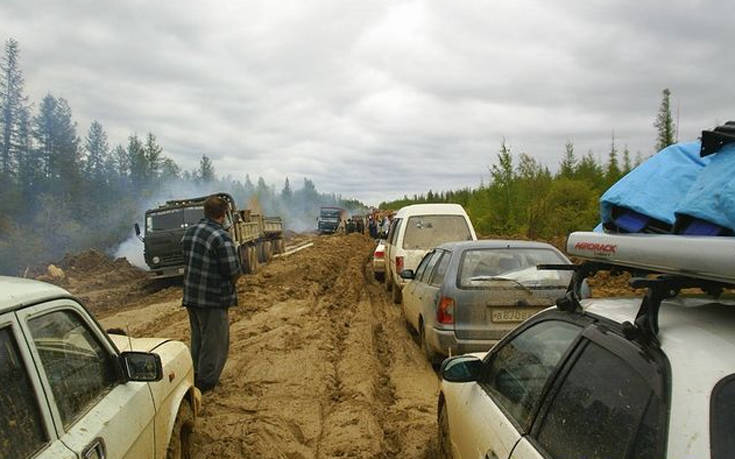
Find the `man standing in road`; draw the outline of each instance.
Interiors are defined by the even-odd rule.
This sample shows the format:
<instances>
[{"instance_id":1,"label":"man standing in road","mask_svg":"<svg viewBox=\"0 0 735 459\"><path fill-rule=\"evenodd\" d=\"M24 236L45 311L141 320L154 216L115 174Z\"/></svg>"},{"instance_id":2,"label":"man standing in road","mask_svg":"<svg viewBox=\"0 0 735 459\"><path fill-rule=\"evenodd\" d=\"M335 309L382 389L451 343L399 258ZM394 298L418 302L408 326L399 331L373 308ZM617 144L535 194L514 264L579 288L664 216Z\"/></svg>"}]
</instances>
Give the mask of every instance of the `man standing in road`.
<instances>
[{"instance_id":1,"label":"man standing in road","mask_svg":"<svg viewBox=\"0 0 735 459\"><path fill-rule=\"evenodd\" d=\"M231 237L223 226L228 203L223 199L213 195L206 199L204 206L204 217L198 224L188 228L181 241L186 268L184 278L184 292L182 304L187 308L191 329L191 351L195 374L195 384L203 393L212 390L217 383L227 358L229 346L228 308L237 305L237 295L235 283L242 273L236 249Z\"/></svg>"}]
</instances>

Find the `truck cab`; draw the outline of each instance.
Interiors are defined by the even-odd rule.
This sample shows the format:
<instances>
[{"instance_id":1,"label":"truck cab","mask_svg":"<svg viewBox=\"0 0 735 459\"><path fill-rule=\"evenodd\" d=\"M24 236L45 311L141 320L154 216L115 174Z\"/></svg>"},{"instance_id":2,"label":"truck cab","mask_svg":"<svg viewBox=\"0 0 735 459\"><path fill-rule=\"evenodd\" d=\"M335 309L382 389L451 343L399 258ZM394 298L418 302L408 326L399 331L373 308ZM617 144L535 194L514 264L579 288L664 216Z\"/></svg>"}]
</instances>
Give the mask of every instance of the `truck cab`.
<instances>
[{"instance_id":1,"label":"truck cab","mask_svg":"<svg viewBox=\"0 0 735 459\"><path fill-rule=\"evenodd\" d=\"M320 234L334 233L344 229L346 221L346 217L347 213L345 209L338 207L320 207L320 215L318 219L318 230Z\"/></svg>"},{"instance_id":2,"label":"truck cab","mask_svg":"<svg viewBox=\"0 0 735 459\"><path fill-rule=\"evenodd\" d=\"M182 237L187 228L198 223L204 216L203 206L207 196L181 200L171 200L160 206L145 212L145 235L141 238L144 243L144 258L151 271L151 278L165 278L183 275L184 261L180 243ZM217 195L229 203L224 226L227 228L231 226L233 219L234 200L229 194L221 193ZM136 234L140 235L140 227L135 225Z\"/></svg>"}]
</instances>

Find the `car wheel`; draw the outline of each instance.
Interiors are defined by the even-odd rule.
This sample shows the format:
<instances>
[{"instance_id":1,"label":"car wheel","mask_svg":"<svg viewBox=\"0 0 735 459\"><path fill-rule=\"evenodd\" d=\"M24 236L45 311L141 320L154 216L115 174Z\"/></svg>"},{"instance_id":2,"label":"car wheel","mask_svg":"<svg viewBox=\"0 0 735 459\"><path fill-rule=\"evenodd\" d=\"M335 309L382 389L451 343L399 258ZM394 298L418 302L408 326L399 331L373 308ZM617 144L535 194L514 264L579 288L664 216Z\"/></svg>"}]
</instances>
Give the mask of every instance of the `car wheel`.
<instances>
[{"instance_id":1,"label":"car wheel","mask_svg":"<svg viewBox=\"0 0 735 459\"><path fill-rule=\"evenodd\" d=\"M401 304L402 298L402 293L400 287L394 283L393 282L392 289L392 297L394 304Z\"/></svg>"},{"instance_id":2,"label":"car wheel","mask_svg":"<svg viewBox=\"0 0 735 459\"><path fill-rule=\"evenodd\" d=\"M452 455L450 443L449 430L448 415L446 406L446 402L443 402L440 407L438 417L439 431L438 440L439 446L438 457L442 459L451 459Z\"/></svg>"},{"instance_id":3,"label":"car wheel","mask_svg":"<svg viewBox=\"0 0 735 459\"><path fill-rule=\"evenodd\" d=\"M437 366L440 362L441 356L432 349L428 343L426 336L426 328L422 321L420 321L419 326L419 330L420 344L425 355L432 366Z\"/></svg>"},{"instance_id":4,"label":"car wheel","mask_svg":"<svg viewBox=\"0 0 735 459\"><path fill-rule=\"evenodd\" d=\"M184 398L180 405L171 435L166 454L167 459L187 459L191 457L191 436L194 426L194 418L192 409L187 398Z\"/></svg>"},{"instance_id":5,"label":"car wheel","mask_svg":"<svg viewBox=\"0 0 735 459\"><path fill-rule=\"evenodd\" d=\"M384 287L386 291L386 292L390 292L393 286L390 272L386 271L384 274Z\"/></svg>"},{"instance_id":6,"label":"car wheel","mask_svg":"<svg viewBox=\"0 0 735 459\"><path fill-rule=\"evenodd\" d=\"M385 277L384 272L374 272L374 276L377 282L383 282Z\"/></svg>"}]
</instances>

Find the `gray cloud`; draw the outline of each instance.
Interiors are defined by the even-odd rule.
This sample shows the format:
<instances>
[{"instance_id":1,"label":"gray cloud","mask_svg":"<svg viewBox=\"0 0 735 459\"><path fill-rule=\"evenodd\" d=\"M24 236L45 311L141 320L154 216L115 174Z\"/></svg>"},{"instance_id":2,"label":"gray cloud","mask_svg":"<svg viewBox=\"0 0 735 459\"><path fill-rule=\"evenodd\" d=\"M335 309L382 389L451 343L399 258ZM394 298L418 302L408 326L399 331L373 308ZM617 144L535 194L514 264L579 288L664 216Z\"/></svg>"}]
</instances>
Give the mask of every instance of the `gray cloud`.
<instances>
[{"instance_id":1,"label":"gray cloud","mask_svg":"<svg viewBox=\"0 0 735 459\"><path fill-rule=\"evenodd\" d=\"M319 189L373 202L433 190L479 185L504 137L516 153L527 152L555 170L567 139L575 142L577 151L605 157L613 129L619 146L650 155L655 141L654 121L662 88L669 87L680 110L680 138L689 140L717 122L733 118L730 80L735 68L729 49L735 35L730 23L735 6L711 2L658 1L516 2L326 1L250 2L121 2L16 0L0 3L0 31L19 40L27 92L36 103L48 92L69 99L82 136L92 119L101 121L114 142L124 143L130 133L154 132L169 154L185 169L195 168L202 153L210 154L220 175L262 177L279 187L287 175L296 186L305 176L314 180Z\"/></svg>"}]
</instances>

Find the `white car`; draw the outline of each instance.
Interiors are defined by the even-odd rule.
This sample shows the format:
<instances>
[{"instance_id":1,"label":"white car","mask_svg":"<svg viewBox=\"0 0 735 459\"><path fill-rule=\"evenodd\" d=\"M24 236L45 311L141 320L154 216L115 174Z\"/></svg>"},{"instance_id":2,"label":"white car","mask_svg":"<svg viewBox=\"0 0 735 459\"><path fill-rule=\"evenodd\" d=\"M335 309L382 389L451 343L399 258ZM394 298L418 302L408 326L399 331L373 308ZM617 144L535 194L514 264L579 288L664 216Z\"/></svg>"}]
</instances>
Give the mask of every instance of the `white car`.
<instances>
[{"instance_id":1,"label":"white car","mask_svg":"<svg viewBox=\"0 0 735 459\"><path fill-rule=\"evenodd\" d=\"M399 275L405 269L416 270L419 263L428 252L435 247L444 243L455 241L478 240L474 228L468 216L462 207L457 204L416 204L401 208L394 216L385 242L386 247L385 254L386 265L385 270L385 289L392 292L394 304L401 304L401 290L408 282Z\"/></svg>"},{"instance_id":2,"label":"white car","mask_svg":"<svg viewBox=\"0 0 735 459\"><path fill-rule=\"evenodd\" d=\"M154 458L187 456L191 432L199 410L201 396L193 383L193 367L188 347L181 342L157 338L132 339L121 335L108 335L85 308L65 290L43 282L0 276L0 409L0 456L17 458L30 457L53 458Z\"/></svg>"},{"instance_id":3,"label":"white car","mask_svg":"<svg viewBox=\"0 0 735 459\"><path fill-rule=\"evenodd\" d=\"M374 276L377 281L383 281L385 274L385 242L381 239L377 241L376 249L374 249L372 263L373 270Z\"/></svg>"},{"instance_id":4,"label":"white car","mask_svg":"<svg viewBox=\"0 0 735 459\"><path fill-rule=\"evenodd\" d=\"M618 457L723 458L735 455L735 300L706 296L675 295L680 289L697 287L716 295L722 286L735 284L735 238L658 239L659 235L601 236L594 233L574 233L568 246L569 254L594 260L579 266L568 295L554 307L532 317L485 354L458 356L445 360L440 371L443 379L438 402L440 441L443 455L458 458L614 458ZM590 273L615 268L639 274L665 273L636 279L635 286L649 291L644 298L591 298L580 300L581 280ZM681 267L700 263L707 271L681 273ZM643 260L651 254L647 271Z\"/></svg>"}]
</instances>

